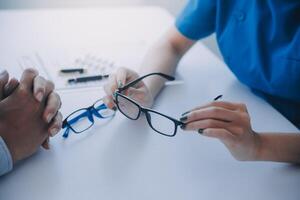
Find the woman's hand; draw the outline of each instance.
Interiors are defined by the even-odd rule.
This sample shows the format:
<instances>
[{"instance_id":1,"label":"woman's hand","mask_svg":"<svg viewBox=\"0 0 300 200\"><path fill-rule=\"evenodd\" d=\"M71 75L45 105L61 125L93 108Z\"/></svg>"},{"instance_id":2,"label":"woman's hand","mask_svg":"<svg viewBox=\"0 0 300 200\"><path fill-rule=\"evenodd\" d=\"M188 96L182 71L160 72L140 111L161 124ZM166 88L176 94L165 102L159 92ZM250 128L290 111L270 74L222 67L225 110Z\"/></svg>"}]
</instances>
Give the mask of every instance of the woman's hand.
<instances>
[{"instance_id":1,"label":"woman's hand","mask_svg":"<svg viewBox=\"0 0 300 200\"><path fill-rule=\"evenodd\" d=\"M205 136L216 138L220 139L225 145L229 150L234 157L238 160L256 160L259 152L260 146L260 136L252 130L250 121L250 117L247 110L246 105L242 104L219 101L216 101L204 106L198 107L186 113L182 116L181 121L186 124L181 127L185 130L193 131L197 131L201 134Z\"/></svg>"},{"instance_id":2,"label":"woman's hand","mask_svg":"<svg viewBox=\"0 0 300 200\"><path fill-rule=\"evenodd\" d=\"M122 87L126 84L138 78L139 76L137 73L129 69L125 68L119 68L116 74L111 75L109 80L107 84L104 87L104 91L105 89L106 96L104 99L105 104L110 108L112 109L116 109L115 102L114 104L113 98L113 94L117 89ZM147 87L143 81L139 81L136 85L127 89L124 93L127 96L138 102L143 106L147 107L151 107L153 103L153 97L149 91Z\"/></svg>"}]
</instances>

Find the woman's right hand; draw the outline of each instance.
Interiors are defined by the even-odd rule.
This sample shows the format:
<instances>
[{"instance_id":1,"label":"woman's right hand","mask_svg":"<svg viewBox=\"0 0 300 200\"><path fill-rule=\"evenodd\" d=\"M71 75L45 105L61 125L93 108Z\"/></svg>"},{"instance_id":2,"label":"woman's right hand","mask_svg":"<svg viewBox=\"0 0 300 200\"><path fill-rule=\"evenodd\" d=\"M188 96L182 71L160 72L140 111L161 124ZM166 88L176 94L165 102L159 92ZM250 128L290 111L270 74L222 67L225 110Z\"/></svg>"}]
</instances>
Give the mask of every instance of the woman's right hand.
<instances>
[{"instance_id":1,"label":"woman's right hand","mask_svg":"<svg viewBox=\"0 0 300 200\"><path fill-rule=\"evenodd\" d=\"M139 74L134 71L127 68L119 68L116 73L111 75L108 82L104 87L104 88L106 95L104 98L104 101L107 106L112 109L116 109L116 106L113 100L113 95L115 91L119 88L123 87L126 84L138 78L139 78ZM151 107L153 104L153 97L149 90L143 81L139 81L135 86L129 88L125 91L124 92L125 95L141 104L143 106L147 107Z\"/></svg>"}]
</instances>

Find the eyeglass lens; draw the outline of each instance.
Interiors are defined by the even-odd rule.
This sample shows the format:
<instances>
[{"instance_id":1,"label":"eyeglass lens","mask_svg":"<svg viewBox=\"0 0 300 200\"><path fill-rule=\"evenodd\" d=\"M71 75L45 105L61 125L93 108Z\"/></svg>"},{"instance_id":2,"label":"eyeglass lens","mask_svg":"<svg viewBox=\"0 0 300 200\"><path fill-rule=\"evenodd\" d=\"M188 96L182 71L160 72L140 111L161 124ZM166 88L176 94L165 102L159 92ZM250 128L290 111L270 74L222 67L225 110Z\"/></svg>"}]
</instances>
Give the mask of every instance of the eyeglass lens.
<instances>
[{"instance_id":1,"label":"eyeglass lens","mask_svg":"<svg viewBox=\"0 0 300 200\"><path fill-rule=\"evenodd\" d=\"M79 110L68 117L68 122L69 124L76 133L79 133L84 131L91 127L93 125L94 121L90 113L87 109L81 109L83 110Z\"/></svg>"},{"instance_id":2,"label":"eyeglass lens","mask_svg":"<svg viewBox=\"0 0 300 200\"><path fill-rule=\"evenodd\" d=\"M138 118L140 113L140 107L133 102L124 97L120 95L117 95L118 108L123 114L129 118L134 120Z\"/></svg>"},{"instance_id":3,"label":"eyeglass lens","mask_svg":"<svg viewBox=\"0 0 300 200\"><path fill-rule=\"evenodd\" d=\"M160 133L165 135L172 136L175 134L176 126L174 122L168 118L162 115L151 111L147 111L148 114L146 116L151 127L156 131Z\"/></svg>"},{"instance_id":4,"label":"eyeglass lens","mask_svg":"<svg viewBox=\"0 0 300 200\"><path fill-rule=\"evenodd\" d=\"M145 110L146 114L147 120L152 129L153 129L157 132L165 135L172 136L175 134L176 126L176 124L170 119L158 113L149 110ZM141 110L141 108L136 104L132 101L118 94L117 97L117 104L120 111L126 116L131 119L135 120L139 117Z\"/></svg>"}]
</instances>

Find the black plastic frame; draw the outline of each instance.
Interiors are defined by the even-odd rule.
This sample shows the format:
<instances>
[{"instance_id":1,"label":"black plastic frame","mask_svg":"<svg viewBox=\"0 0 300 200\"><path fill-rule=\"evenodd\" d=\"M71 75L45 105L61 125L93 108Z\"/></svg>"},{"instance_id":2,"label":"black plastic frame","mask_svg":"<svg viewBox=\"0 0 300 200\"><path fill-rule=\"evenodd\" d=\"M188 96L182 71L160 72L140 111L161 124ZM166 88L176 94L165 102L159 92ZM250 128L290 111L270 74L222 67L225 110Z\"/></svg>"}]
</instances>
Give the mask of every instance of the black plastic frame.
<instances>
[{"instance_id":1,"label":"black plastic frame","mask_svg":"<svg viewBox=\"0 0 300 200\"><path fill-rule=\"evenodd\" d=\"M157 75L162 77L170 81L176 80L175 79L175 78L171 76L161 73L150 73L130 82L124 86L120 88L115 92L114 97L115 104L116 104L119 111L128 118L132 120L137 120L143 112L146 116L147 121L150 127L156 132L162 135L170 137L174 137L176 135L178 128L178 126L184 125L184 123L167 115L166 115L155 110L144 107L134 100L122 94L121 92L136 84L143 79L150 76ZM155 129L152 125L150 116L149 112L152 112L162 116L169 119L169 120L173 121L174 125L174 131L172 135L169 135L161 132ZM119 106L118 100L119 96L120 96L126 99L137 106L139 108L139 112L136 118L132 118L125 114Z\"/></svg>"}]
</instances>

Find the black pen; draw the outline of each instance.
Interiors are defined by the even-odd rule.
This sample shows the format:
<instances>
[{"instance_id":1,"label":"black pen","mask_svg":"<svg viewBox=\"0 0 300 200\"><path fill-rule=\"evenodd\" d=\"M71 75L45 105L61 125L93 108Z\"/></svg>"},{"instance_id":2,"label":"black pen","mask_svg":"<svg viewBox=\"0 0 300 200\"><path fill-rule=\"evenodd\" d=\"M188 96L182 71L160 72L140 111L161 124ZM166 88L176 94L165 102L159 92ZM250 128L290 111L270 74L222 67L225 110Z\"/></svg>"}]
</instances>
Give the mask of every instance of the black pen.
<instances>
[{"instance_id":1,"label":"black pen","mask_svg":"<svg viewBox=\"0 0 300 200\"><path fill-rule=\"evenodd\" d=\"M222 98L223 96L224 95L219 95L213 99L215 100L213 101L216 101Z\"/></svg>"},{"instance_id":2,"label":"black pen","mask_svg":"<svg viewBox=\"0 0 300 200\"><path fill-rule=\"evenodd\" d=\"M97 75L95 76L88 76L76 78L70 79L68 81L69 84L80 83L94 81L101 80L105 78L107 78L110 76L108 75Z\"/></svg>"},{"instance_id":3,"label":"black pen","mask_svg":"<svg viewBox=\"0 0 300 200\"><path fill-rule=\"evenodd\" d=\"M70 68L68 69L67 67L66 69L62 69L61 68L60 73L67 74L72 73L76 73L77 72L81 74L85 72L85 69L83 68Z\"/></svg>"}]
</instances>

